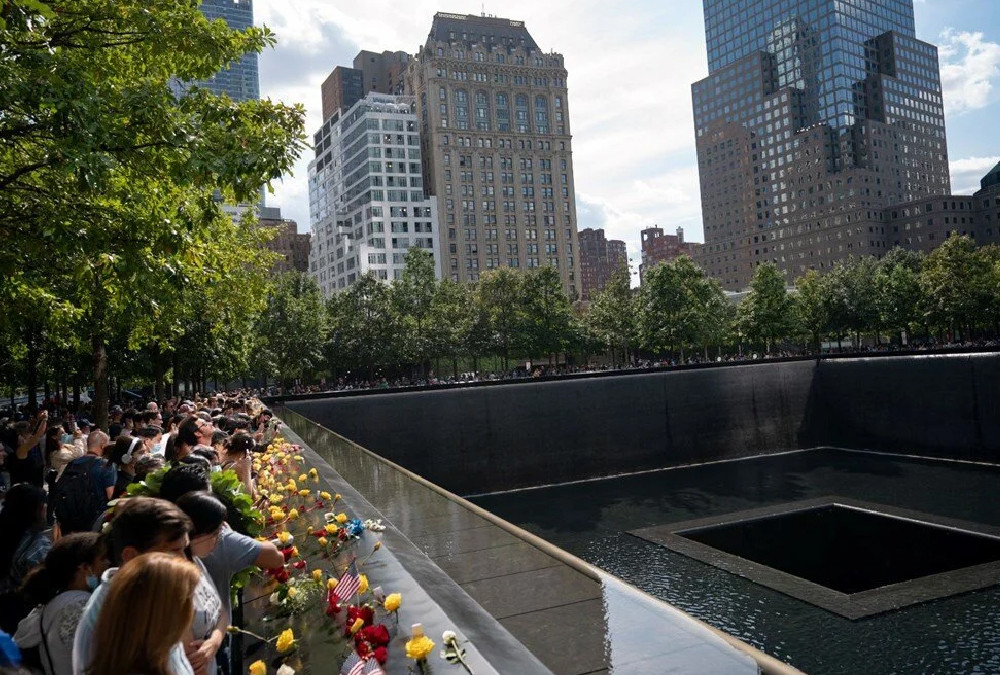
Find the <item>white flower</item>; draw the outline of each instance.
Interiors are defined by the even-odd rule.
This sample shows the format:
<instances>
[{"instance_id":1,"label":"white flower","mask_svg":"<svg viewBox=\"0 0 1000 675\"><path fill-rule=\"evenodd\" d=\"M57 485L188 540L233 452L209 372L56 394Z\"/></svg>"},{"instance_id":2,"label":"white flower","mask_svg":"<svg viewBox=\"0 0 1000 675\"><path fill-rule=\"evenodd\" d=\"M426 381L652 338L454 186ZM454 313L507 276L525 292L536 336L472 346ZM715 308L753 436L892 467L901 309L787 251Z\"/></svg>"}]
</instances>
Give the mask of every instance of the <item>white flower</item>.
<instances>
[{"instance_id":1,"label":"white flower","mask_svg":"<svg viewBox=\"0 0 1000 675\"><path fill-rule=\"evenodd\" d=\"M335 521L336 520L336 516L334 513L330 512L324 514L324 518L326 522L327 523L331 523Z\"/></svg>"},{"instance_id":2,"label":"white flower","mask_svg":"<svg viewBox=\"0 0 1000 675\"><path fill-rule=\"evenodd\" d=\"M381 518L377 520L369 519L364 521L364 525L366 529L375 532L381 532L385 530L387 526L383 525Z\"/></svg>"},{"instance_id":3,"label":"white flower","mask_svg":"<svg viewBox=\"0 0 1000 675\"><path fill-rule=\"evenodd\" d=\"M442 641L444 644L448 644L454 641L457 641L457 634L453 631L447 630L442 633Z\"/></svg>"},{"instance_id":4,"label":"white flower","mask_svg":"<svg viewBox=\"0 0 1000 675\"><path fill-rule=\"evenodd\" d=\"M287 664L283 664L277 671L277 675L295 675L295 670Z\"/></svg>"},{"instance_id":5,"label":"white flower","mask_svg":"<svg viewBox=\"0 0 1000 675\"><path fill-rule=\"evenodd\" d=\"M278 592L273 592L269 597L269 602L274 605L280 604L281 600L279 596Z\"/></svg>"}]
</instances>

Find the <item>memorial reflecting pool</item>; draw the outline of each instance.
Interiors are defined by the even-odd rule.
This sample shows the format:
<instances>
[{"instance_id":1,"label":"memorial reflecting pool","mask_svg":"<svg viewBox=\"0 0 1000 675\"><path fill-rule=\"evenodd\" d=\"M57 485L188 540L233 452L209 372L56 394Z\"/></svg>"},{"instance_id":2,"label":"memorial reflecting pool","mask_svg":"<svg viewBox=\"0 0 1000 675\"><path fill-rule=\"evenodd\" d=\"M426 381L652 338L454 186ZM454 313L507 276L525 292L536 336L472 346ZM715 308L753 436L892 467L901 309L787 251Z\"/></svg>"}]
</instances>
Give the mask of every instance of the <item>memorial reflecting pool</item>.
<instances>
[{"instance_id":1,"label":"memorial reflecting pool","mask_svg":"<svg viewBox=\"0 0 1000 675\"><path fill-rule=\"evenodd\" d=\"M994 585L853 620L629 533L635 530L716 517L796 502L835 497L925 514L931 519L963 520L986 534L1000 532L1000 467L858 452L821 449L472 497L474 502L644 590L809 673L1000 673L1000 586ZM921 546L909 540L920 533L906 531L902 536L914 555L921 555ZM787 544L791 548L807 540L790 528ZM972 555L970 564L984 561Z\"/></svg>"}]
</instances>

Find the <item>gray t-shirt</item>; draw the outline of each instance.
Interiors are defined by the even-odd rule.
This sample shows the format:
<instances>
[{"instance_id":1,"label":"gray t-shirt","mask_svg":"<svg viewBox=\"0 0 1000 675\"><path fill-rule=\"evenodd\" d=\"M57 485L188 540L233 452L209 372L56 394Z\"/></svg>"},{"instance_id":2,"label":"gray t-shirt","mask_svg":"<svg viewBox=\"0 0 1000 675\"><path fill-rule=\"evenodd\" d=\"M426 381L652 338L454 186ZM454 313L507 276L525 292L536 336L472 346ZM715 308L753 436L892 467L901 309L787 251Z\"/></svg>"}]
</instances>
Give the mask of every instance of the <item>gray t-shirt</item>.
<instances>
[{"instance_id":1,"label":"gray t-shirt","mask_svg":"<svg viewBox=\"0 0 1000 675\"><path fill-rule=\"evenodd\" d=\"M222 601L214 583L201 560L195 558L194 561L202 573L197 587L194 592L194 615L192 625L192 631L195 640L208 639L217 626L223 607ZM211 659L206 669L207 675L215 675L217 668L216 660Z\"/></svg>"},{"instance_id":2,"label":"gray t-shirt","mask_svg":"<svg viewBox=\"0 0 1000 675\"><path fill-rule=\"evenodd\" d=\"M226 524L222 531L217 545L210 555L201 560L218 590L225 609L232 622L231 595L231 580L234 575L244 569L253 565L263 549L263 543L248 536L235 532Z\"/></svg>"}]
</instances>

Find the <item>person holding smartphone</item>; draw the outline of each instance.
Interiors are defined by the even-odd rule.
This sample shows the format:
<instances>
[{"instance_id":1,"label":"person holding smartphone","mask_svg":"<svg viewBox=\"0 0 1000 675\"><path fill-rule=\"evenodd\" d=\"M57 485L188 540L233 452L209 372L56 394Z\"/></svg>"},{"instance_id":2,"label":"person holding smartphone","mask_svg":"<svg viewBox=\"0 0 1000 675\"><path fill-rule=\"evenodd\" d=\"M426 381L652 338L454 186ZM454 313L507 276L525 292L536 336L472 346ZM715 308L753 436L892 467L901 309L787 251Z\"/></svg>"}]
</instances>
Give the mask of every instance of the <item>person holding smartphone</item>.
<instances>
[{"instance_id":1,"label":"person holding smartphone","mask_svg":"<svg viewBox=\"0 0 1000 675\"><path fill-rule=\"evenodd\" d=\"M37 416L32 423L19 430L16 451L6 458L6 464L11 484L28 483L41 488L44 484L44 459L41 442L47 432L48 411L42 410Z\"/></svg>"}]
</instances>

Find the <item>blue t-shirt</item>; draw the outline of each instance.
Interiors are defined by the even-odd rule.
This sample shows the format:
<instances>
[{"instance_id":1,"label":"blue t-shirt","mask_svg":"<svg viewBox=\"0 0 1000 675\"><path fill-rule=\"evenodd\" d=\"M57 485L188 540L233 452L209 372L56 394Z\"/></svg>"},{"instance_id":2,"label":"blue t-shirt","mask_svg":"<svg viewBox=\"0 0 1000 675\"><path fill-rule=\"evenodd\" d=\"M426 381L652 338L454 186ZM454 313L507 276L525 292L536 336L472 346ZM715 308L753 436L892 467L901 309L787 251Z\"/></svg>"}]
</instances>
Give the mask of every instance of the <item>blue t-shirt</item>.
<instances>
[{"instance_id":1,"label":"blue t-shirt","mask_svg":"<svg viewBox=\"0 0 1000 675\"><path fill-rule=\"evenodd\" d=\"M86 455L72 461L66 466L83 466L89 474L91 484L99 498L99 503L106 503L108 499L107 488L116 486L117 477L117 469L112 463L93 455Z\"/></svg>"}]
</instances>

